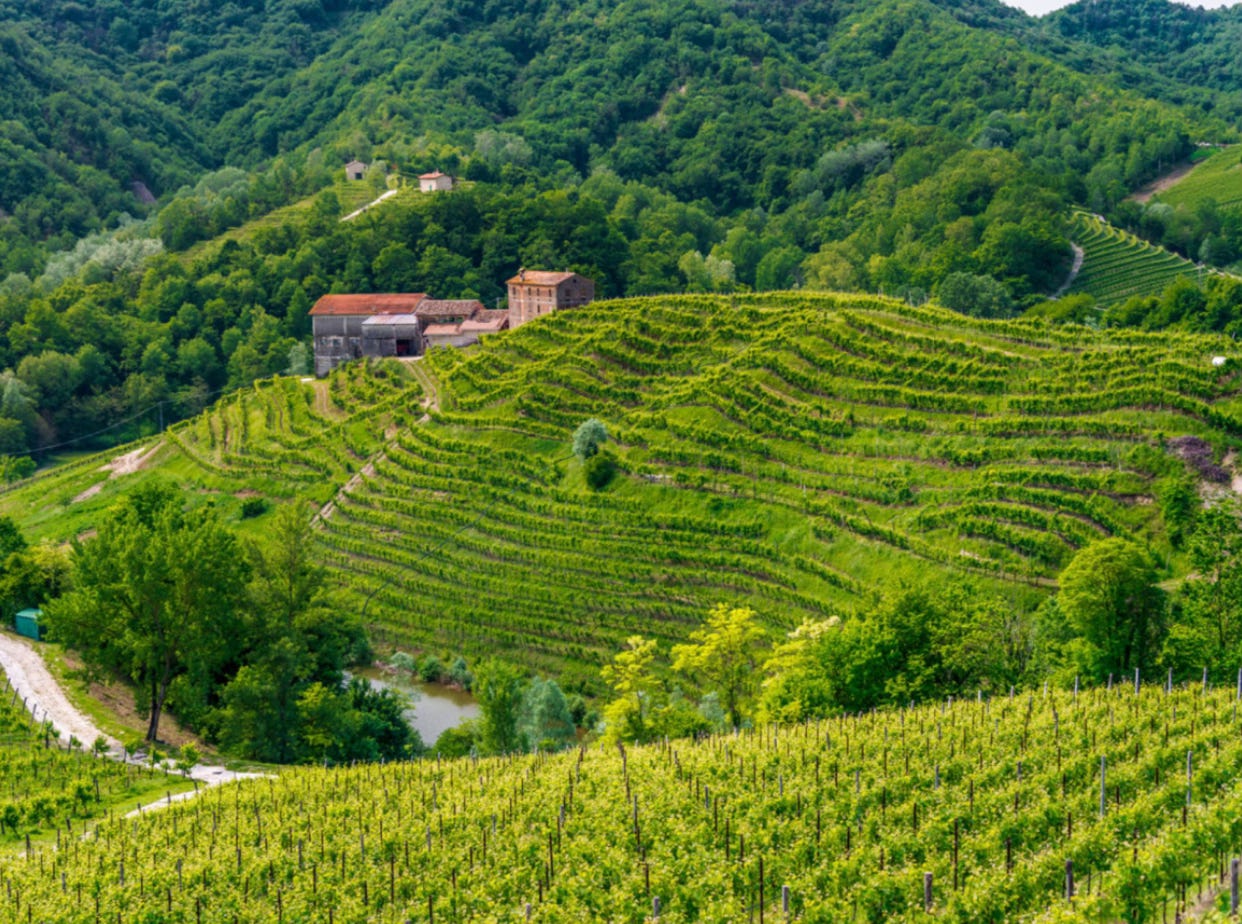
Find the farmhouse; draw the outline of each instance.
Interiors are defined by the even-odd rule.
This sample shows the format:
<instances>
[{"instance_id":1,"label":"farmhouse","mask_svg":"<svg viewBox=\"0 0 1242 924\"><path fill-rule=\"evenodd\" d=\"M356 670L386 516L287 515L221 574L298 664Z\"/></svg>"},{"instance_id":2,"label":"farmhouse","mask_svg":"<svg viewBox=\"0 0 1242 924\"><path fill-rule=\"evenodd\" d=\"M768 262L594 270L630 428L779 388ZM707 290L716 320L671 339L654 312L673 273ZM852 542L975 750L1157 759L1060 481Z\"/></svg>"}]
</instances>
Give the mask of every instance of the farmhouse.
<instances>
[{"instance_id":1,"label":"farmhouse","mask_svg":"<svg viewBox=\"0 0 1242 924\"><path fill-rule=\"evenodd\" d=\"M509 327L509 312L505 310L479 310L474 315L459 322L445 322L428 325L423 331L426 349L436 346L446 346L463 347L478 342L482 335L499 332Z\"/></svg>"},{"instance_id":2,"label":"farmhouse","mask_svg":"<svg viewBox=\"0 0 1242 924\"><path fill-rule=\"evenodd\" d=\"M518 275L507 281L508 291L509 328L513 329L539 316L558 310L586 305L594 299L594 281L572 272L533 271L522 268Z\"/></svg>"},{"instance_id":3,"label":"farmhouse","mask_svg":"<svg viewBox=\"0 0 1242 924\"><path fill-rule=\"evenodd\" d=\"M453 189L453 179L451 176L435 170L434 172L423 174L418 177L420 191L426 193L440 191L447 191Z\"/></svg>"},{"instance_id":4,"label":"farmhouse","mask_svg":"<svg viewBox=\"0 0 1242 924\"><path fill-rule=\"evenodd\" d=\"M385 294L332 294L321 297L311 309L316 376L324 376L342 362L364 357L404 357L421 355L427 347L440 345L463 346L477 342L482 334L507 329L508 311L486 311L478 300L445 300L428 298L424 293L389 293Z\"/></svg>"},{"instance_id":5,"label":"farmhouse","mask_svg":"<svg viewBox=\"0 0 1242 924\"><path fill-rule=\"evenodd\" d=\"M406 294L334 294L321 297L311 309L316 375L324 376L339 364L365 355L363 322L374 317L410 315L427 296L422 293ZM406 342L407 355L416 355L422 352L421 334L415 343ZM392 355L396 355L395 341Z\"/></svg>"},{"instance_id":6,"label":"farmhouse","mask_svg":"<svg viewBox=\"0 0 1242 924\"><path fill-rule=\"evenodd\" d=\"M357 160L353 160L345 165L345 172L347 181L359 181L363 180L367 169L367 164Z\"/></svg>"}]
</instances>

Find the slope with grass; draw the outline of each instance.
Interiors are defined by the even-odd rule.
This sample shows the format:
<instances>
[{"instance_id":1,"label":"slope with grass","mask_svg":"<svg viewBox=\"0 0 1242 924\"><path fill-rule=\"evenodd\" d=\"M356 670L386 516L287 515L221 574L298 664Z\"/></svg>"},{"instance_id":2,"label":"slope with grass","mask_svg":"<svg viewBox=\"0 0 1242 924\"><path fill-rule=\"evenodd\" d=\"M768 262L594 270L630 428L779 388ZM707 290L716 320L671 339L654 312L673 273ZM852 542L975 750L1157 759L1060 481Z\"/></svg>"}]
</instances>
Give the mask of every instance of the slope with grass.
<instances>
[{"instance_id":1,"label":"slope with grass","mask_svg":"<svg viewBox=\"0 0 1242 924\"><path fill-rule=\"evenodd\" d=\"M1083 212L1076 212L1073 217L1072 238L1085 252L1083 265L1070 290L1071 294L1089 294L1103 306L1119 303L1135 296L1159 296L1170 283L1180 277L1199 278L1208 271L1173 253L1108 224L1097 217Z\"/></svg>"},{"instance_id":2,"label":"slope with grass","mask_svg":"<svg viewBox=\"0 0 1242 924\"><path fill-rule=\"evenodd\" d=\"M771 920L830 921L925 921L926 874L935 917L949 921L1057 921L1150 920L1185 912L1205 885L1210 900L1224 861L1238 850L1242 740L1232 684L1217 690L1118 687L965 701L632 748L591 747L559 754L298 770L209 792L185 806L105 824L72 850L37 849L30 858L1 861L0 872L16 896L3 907L4 920L288 921L559 921L662 922Z\"/></svg>"},{"instance_id":3,"label":"slope with grass","mask_svg":"<svg viewBox=\"0 0 1242 924\"><path fill-rule=\"evenodd\" d=\"M321 512L317 540L344 598L385 640L478 656L506 652L588 688L598 683L596 669L634 632L678 642L716 601L744 598L776 628L861 607L898 588L966 576L1021 608L1034 605L1077 549L1100 537L1127 534L1169 553L1154 496L1154 481L1180 468L1162 442L1180 434L1204 437L1222 452L1242 434L1237 381L1209 360L1230 347L1216 339L1113 333L980 321L867 296L779 294L741 298L667 297L602 303L540 320L466 351L438 351L415 363L344 367L324 384L283 379L237 395L164 436L163 448L144 471L113 480L87 460L0 495L0 508L40 537L82 534L125 479L165 473L239 508L248 495L309 501ZM573 430L590 416L606 423L617 474L603 490L590 490L570 447ZM99 482L101 490L78 505L71 502Z\"/></svg>"},{"instance_id":4,"label":"slope with grass","mask_svg":"<svg viewBox=\"0 0 1242 924\"><path fill-rule=\"evenodd\" d=\"M1234 146L1213 151L1211 155L1200 161L1190 173L1170 188L1161 192L1155 197L1155 201L1194 210L1212 201L1218 207L1226 208L1242 206L1242 146Z\"/></svg>"},{"instance_id":5,"label":"slope with grass","mask_svg":"<svg viewBox=\"0 0 1242 924\"><path fill-rule=\"evenodd\" d=\"M294 500L323 504L380 448L392 429L421 415L419 382L399 363L386 363L374 368L361 365L344 368L322 381L285 377L264 381L222 399L208 412L141 441L108 452L89 455L39 472L35 477L0 491L0 508L20 521L30 538L62 540L89 535L101 511L136 483L151 477L166 477L198 488L202 501L219 504L241 517L247 501ZM262 519L244 521L261 532Z\"/></svg>"}]
</instances>

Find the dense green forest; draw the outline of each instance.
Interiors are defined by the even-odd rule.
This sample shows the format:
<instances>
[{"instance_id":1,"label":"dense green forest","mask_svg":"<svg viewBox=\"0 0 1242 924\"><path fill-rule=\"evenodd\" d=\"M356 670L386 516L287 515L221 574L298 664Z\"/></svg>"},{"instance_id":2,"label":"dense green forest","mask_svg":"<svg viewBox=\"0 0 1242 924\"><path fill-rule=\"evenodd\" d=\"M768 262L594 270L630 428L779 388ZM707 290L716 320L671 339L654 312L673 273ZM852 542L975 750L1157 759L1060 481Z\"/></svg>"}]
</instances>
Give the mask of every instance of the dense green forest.
<instances>
[{"instance_id":1,"label":"dense green forest","mask_svg":"<svg viewBox=\"0 0 1242 924\"><path fill-rule=\"evenodd\" d=\"M304 368L305 310L324 292L398 287L496 301L504 278L520 265L567 266L596 277L601 295L809 288L882 292L920 303L930 298L975 314L1008 315L1038 303L1061 287L1071 266L1068 206L1078 203L1156 236L1155 218L1124 201L1130 191L1188 157L1200 138L1230 139L1228 87L1180 98L1141 66L1123 79L1102 71L1085 45L996 2L816 0L777 6L720 0L584 0L578 3L291 2L180 5L54 2L0 5L13 85L0 131L14 165L0 191L0 306L0 452L19 455L60 446L114 442L200 410L213 395L271 373ZM326 192L351 156L373 163L370 190L432 167L453 172L466 186L441 204L405 197L344 226L341 188ZM1237 226L1230 214L1201 210L1189 231L1180 219L1172 246L1222 265L1234 258ZM278 220L253 221L295 201L303 206Z\"/></svg>"}]
</instances>

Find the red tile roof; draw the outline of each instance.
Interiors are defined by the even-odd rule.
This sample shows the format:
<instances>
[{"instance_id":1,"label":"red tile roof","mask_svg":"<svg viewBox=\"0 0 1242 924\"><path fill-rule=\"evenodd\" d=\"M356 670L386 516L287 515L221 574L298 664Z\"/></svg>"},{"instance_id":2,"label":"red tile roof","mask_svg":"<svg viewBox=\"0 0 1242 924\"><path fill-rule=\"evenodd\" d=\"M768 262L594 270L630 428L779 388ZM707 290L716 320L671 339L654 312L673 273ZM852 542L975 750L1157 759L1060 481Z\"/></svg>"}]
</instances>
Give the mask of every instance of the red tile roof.
<instances>
[{"instance_id":1,"label":"red tile roof","mask_svg":"<svg viewBox=\"0 0 1242 924\"><path fill-rule=\"evenodd\" d=\"M423 174L418 176L418 179L437 179L448 175L437 170L432 172Z\"/></svg>"},{"instance_id":2,"label":"red tile roof","mask_svg":"<svg viewBox=\"0 0 1242 924\"><path fill-rule=\"evenodd\" d=\"M428 298L422 301L414 311L422 319L441 317L456 317L467 318L472 317L485 307L478 301L465 299L451 300L432 299Z\"/></svg>"},{"instance_id":3,"label":"red tile roof","mask_svg":"<svg viewBox=\"0 0 1242 924\"><path fill-rule=\"evenodd\" d=\"M466 332L497 332L508 327L509 316L507 310L486 310L478 313L474 318L466 320L461 324L461 331Z\"/></svg>"},{"instance_id":4,"label":"red tile roof","mask_svg":"<svg viewBox=\"0 0 1242 924\"><path fill-rule=\"evenodd\" d=\"M386 294L333 294L322 296L315 304L309 313L313 316L364 316L413 313L418 306L426 299L425 293L388 293Z\"/></svg>"},{"instance_id":5,"label":"red tile roof","mask_svg":"<svg viewBox=\"0 0 1242 924\"><path fill-rule=\"evenodd\" d=\"M574 277L576 273L570 272L540 271L523 270L516 276L508 280L508 285L522 285L555 286Z\"/></svg>"}]
</instances>

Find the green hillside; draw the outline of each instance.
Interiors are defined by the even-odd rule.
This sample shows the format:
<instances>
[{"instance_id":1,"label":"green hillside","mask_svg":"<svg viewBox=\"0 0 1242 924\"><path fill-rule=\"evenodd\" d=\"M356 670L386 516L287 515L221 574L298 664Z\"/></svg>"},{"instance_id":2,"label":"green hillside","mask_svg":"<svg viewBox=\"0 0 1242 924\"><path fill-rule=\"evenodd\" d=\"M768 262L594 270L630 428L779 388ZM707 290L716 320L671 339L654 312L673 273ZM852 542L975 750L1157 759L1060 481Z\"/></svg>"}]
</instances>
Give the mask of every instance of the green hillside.
<instances>
[{"instance_id":1,"label":"green hillside","mask_svg":"<svg viewBox=\"0 0 1242 924\"><path fill-rule=\"evenodd\" d=\"M468 351L435 351L426 360L369 371L361 364L340 370L326 384L282 379L242 393L203 416L170 429L144 471L116 478L99 471L102 458L51 471L0 495L0 509L37 535L62 538L85 532L112 492L161 471L235 506L252 493L324 505L318 534L322 554L346 596L383 639L475 655L520 649L526 662L594 687L597 668L634 632L678 642L716 601L744 599L776 627L868 606L881 594L965 576L1029 609L1077 549L1102 536L1132 536L1169 555L1155 494L1155 481L1183 468L1163 450L1164 439L1198 434L1223 451L1242 431L1236 380L1208 360L1230 346L1214 338L1051 329L1033 324L985 322L872 297L778 294L748 297L668 297L602 303L543 319ZM590 490L570 449L571 432L590 416L605 422L618 474L603 490Z\"/></svg>"},{"instance_id":2,"label":"green hillside","mask_svg":"<svg viewBox=\"0 0 1242 924\"><path fill-rule=\"evenodd\" d=\"M301 381L292 377L271 380L234 394L216 404L210 412L172 427L162 435L102 453L87 455L46 470L0 495L6 513L18 519L31 538L63 540L90 531L99 516L120 494L156 474L201 488L203 498L239 514L244 501L257 496L324 503L384 444L386 434L402 422L411 422L421 394L419 384L402 365L391 364L374 369L361 365L341 369L322 381Z\"/></svg>"},{"instance_id":3,"label":"green hillside","mask_svg":"<svg viewBox=\"0 0 1242 924\"><path fill-rule=\"evenodd\" d=\"M1242 205L1242 146L1235 146L1227 149L1216 151L1197 164L1191 172L1169 189L1157 194L1155 201L1166 203L1175 207L1183 206L1189 209L1199 208L1210 201L1220 208L1235 208Z\"/></svg>"},{"instance_id":4,"label":"green hillside","mask_svg":"<svg viewBox=\"0 0 1242 924\"><path fill-rule=\"evenodd\" d=\"M1073 220L1073 240L1085 252L1082 267L1069 292L1089 294L1103 307L1122 302L1134 296L1159 296L1171 282L1182 277L1197 279L1205 272L1190 261L1083 212L1077 212Z\"/></svg>"},{"instance_id":5,"label":"green hillside","mask_svg":"<svg viewBox=\"0 0 1242 924\"><path fill-rule=\"evenodd\" d=\"M105 822L70 850L42 848L0 864L13 895L5 920L266 922L301 921L670 922L807 921L925 921L924 876L930 874L934 919L948 921L1158 921L1197 906L1202 914L1228 899L1214 892L1225 860L1237 851L1242 745L1232 681L1210 691L1130 687L985 698L637 747L592 747L556 754L299 770L219 788L165 810ZM1072 864L1073 898L1066 900L1066 870Z\"/></svg>"},{"instance_id":6,"label":"green hillside","mask_svg":"<svg viewBox=\"0 0 1242 924\"><path fill-rule=\"evenodd\" d=\"M1167 0L1080 0L1046 17L1044 24L1048 31L1072 40L1093 45L1109 54L1109 64L1113 58L1150 67L1184 86L1223 91L1230 107L1237 108L1242 90L1242 72L1236 54L1237 45L1242 38L1242 13L1235 5L1217 9L1205 9L1198 5Z\"/></svg>"}]
</instances>

